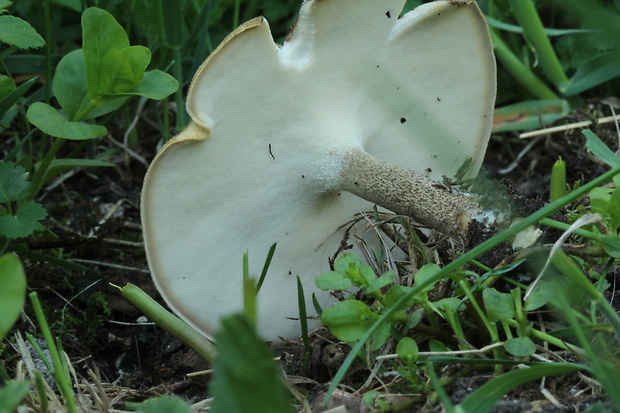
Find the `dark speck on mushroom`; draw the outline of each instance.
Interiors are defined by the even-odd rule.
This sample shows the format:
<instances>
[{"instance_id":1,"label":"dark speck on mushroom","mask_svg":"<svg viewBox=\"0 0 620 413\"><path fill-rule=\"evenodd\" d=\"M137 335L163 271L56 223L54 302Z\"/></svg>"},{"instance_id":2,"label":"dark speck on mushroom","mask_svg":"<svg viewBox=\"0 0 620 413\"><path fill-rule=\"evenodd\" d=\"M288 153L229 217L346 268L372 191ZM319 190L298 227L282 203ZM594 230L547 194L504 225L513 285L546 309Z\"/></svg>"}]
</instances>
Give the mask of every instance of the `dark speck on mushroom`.
<instances>
[{"instance_id":1,"label":"dark speck on mushroom","mask_svg":"<svg viewBox=\"0 0 620 413\"><path fill-rule=\"evenodd\" d=\"M406 118L402 117L400 119L400 123L403 124L406 122Z\"/></svg>"},{"instance_id":2,"label":"dark speck on mushroom","mask_svg":"<svg viewBox=\"0 0 620 413\"><path fill-rule=\"evenodd\" d=\"M306 177L302 174L302 176L301 174L302 179Z\"/></svg>"},{"instance_id":3,"label":"dark speck on mushroom","mask_svg":"<svg viewBox=\"0 0 620 413\"><path fill-rule=\"evenodd\" d=\"M432 171L432 169L430 168L426 168L426 172L429 173L433 172Z\"/></svg>"},{"instance_id":4,"label":"dark speck on mushroom","mask_svg":"<svg viewBox=\"0 0 620 413\"><path fill-rule=\"evenodd\" d=\"M391 15L389 11L387 11L386 14L387 17L390 18L391 18Z\"/></svg>"},{"instance_id":5,"label":"dark speck on mushroom","mask_svg":"<svg viewBox=\"0 0 620 413\"><path fill-rule=\"evenodd\" d=\"M437 101L441 101L442 100L438 97L437 96Z\"/></svg>"}]
</instances>

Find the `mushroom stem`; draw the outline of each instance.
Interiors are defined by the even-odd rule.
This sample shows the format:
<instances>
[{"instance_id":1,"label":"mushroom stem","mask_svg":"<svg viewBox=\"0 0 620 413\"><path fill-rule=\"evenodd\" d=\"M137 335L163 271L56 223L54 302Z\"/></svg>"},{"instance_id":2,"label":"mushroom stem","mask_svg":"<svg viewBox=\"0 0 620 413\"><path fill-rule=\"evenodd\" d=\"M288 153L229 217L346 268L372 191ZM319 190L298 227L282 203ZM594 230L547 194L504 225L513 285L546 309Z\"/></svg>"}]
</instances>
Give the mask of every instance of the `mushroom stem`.
<instances>
[{"instance_id":1,"label":"mushroom stem","mask_svg":"<svg viewBox=\"0 0 620 413\"><path fill-rule=\"evenodd\" d=\"M475 196L455 191L443 184L410 170L394 166L380 160L361 150L352 150L345 156L343 169L341 175L343 189L355 195L399 214L410 216L422 224L439 231L446 235L462 237L466 234L469 223L484 212Z\"/></svg>"}]
</instances>

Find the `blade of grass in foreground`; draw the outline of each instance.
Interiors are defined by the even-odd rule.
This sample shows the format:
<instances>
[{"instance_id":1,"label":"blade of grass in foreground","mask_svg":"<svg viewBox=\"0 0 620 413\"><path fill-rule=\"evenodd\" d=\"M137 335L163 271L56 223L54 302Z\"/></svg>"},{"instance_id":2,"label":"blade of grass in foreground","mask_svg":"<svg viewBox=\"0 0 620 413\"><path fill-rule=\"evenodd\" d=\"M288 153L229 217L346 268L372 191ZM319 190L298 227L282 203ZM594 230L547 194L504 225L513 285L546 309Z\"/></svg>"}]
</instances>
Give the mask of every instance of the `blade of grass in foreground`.
<instances>
[{"instance_id":1,"label":"blade of grass in foreground","mask_svg":"<svg viewBox=\"0 0 620 413\"><path fill-rule=\"evenodd\" d=\"M355 359L374 332L391 317L394 312L407 300L419 293L451 272L459 268L471 260L494 247L500 245L528 227L537 223L542 219L582 196L611 179L620 172L620 165L565 196L516 223L511 227L503 231L467 252L441 269L434 275L412 289L385 312L368 330L364 335L353 347L334 377L326 395L324 404L328 401Z\"/></svg>"},{"instance_id":2,"label":"blade of grass in foreground","mask_svg":"<svg viewBox=\"0 0 620 413\"><path fill-rule=\"evenodd\" d=\"M464 412L479 413L489 412L500 398L511 390L523 384L546 376L571 372L579 370L591 370L588 366L580 364L570 363L549 363L545 365L538 365L508 372L486 383L466 398L467 399L456 407Z\"/></svg>"},{"instance_id":3,"label":"blade of grass in foreground","mask_svg":"<svg viewBox=\"0 0 620 413\"><path fill-rule=\"evenodd\" d=\"M162 306L154 300L138 287L133 284L129 283L124 287L118 287L124 297L140 310L152 321L172 335L178 338L187 345L202 358L212 364L215 357L215 346L205 337L186 323L169 312Z\"/></svg>"}]
</instances>

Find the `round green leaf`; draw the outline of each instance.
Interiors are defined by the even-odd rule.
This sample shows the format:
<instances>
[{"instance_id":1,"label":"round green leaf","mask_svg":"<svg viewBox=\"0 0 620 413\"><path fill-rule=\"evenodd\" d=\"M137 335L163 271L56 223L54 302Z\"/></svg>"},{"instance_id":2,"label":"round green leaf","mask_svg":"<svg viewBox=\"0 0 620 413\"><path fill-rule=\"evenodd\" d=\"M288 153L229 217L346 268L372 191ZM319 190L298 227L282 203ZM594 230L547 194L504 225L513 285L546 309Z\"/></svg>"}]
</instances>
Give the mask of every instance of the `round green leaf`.
<instances>
[{"instance_id":1,"label":"round green leaf","mask_svg":"<svg viewBox=\"0 0 620 413\"><path fill-rule=\"evenodd\" d=\"M143 96L155 100L162 100L178 90L178 81L168 74L158 70L153 70L145 73L141 83L131 90L125 93L128 95L134 95Z\"/></svg>"},{"instance_id":2,"label":"round green leaf","mask_svg":"<svg viewBox=\"0 0 620 413\"><path fill-rule=\"evenodd\" d=\"M529 337L515 337L517 338L510 339L505 342L505 347L506 351L514 356L519 357L526 357L532 355L536 350L536 346Z\"/></svg>"},{"instance_id":3,"label":"round green leaf","mask_svg":"<svg viewBox=\"0 0 620 413\"><path fill-rule=\"evenodd\" d=\"M491 322L502 321L506 321L515 317L515 311L513 299L510 294L501 293L492 288L487 288L483 290L483 299L487 314Z\"/></svg>"},{"instance_id":4,"label":"round green leaf","mask_svg":"<svg viewBox=\"0 0 620 413\"><path fill-rule=\"evenodd\" d=\"M0 289L0 308L3 308L0 312L0 340L4 339L19 316L25 302L26 286L26 280L24 270L21 261L15 256L11 254L5 254L0 259L0 285L3 285Z\"/></svg>"},{"instance_id":5,"label":"round green leaf","mask_svg":"<svg viewBox=\"0 0 620 413\"><path fill-rule=\"evenodd\" d=\"M53 82L53 87L55 95L60 105L69 118L72 119L90 105L91 101L88 95L88 90L86 82L86 71L83 51L79 49L69 53L62 58L57 66ZM112 112L122 105L127 99L115 96L110 96L109 101L94 108L86 115L84 119L91 119Z\"/></svg>"},{"instance_id":6,"label":"round green leaf","mask_svg":"<svg viewBox=\"0 0 620 413\"><path fill-rule=\"evenodd\" d=\"M111 50L129 48L129 41L127 35L124 30L111 14L104 10L94 7L85 10L82 16L82 26L83 50L86 67L86 77L90 96L95 96L101 93L106 92L109 85L104 79L109 75L105 69L110 67L105 65L106 56Z\"/></svg>"},{"instance_id":7,"label":"round green leaf","mask_svg":"<svg viewBox=\"0 0 620 413\"><path fill-rule=\"evenodd\" d=\"M377 317L367 305L357 300L349 299L338 303L335 305L324 310L321 316L321 320L330 330L333 335L341 340L349 342L359 340L372 325Z\"/></svg>"},{"instance_id":8,"label":"round green leaf","mask_svg":"<svg viewBox=\"0 0 620 413\"><path fill-rule=\"evenodd\" d=\"M398 355L405 365L410 365L416 362L418 358L418 346L415 340L409 337L405 337L397 344L396 351Z\"/></svg>"},{"instance_id":9,"label":"round green leaf","mask_svg":"<svg viewBox=\"0 0 620 413\"><path fill-rule=\"evenodd\" d=\"M433 277L441 268L436 264L427 264L420 268L414 275L414 280L416 286L424 282L428 279ZM422 291L427 292L433 289L435 283L431 283Z\"/></svg>"},{"instance_id":10,"label":"round green leaf","mask_svg":"<svg viewBox=\"0 0 620 413\"><path fill-rule=\"evenodd\" d=\"M352 286L351 280L344 275L338 272L333 271L329 271L322 274L317 277L315 281L317 286L318 287L323 290L343 290L348 288Z\"/></svg>"}]
</instances>

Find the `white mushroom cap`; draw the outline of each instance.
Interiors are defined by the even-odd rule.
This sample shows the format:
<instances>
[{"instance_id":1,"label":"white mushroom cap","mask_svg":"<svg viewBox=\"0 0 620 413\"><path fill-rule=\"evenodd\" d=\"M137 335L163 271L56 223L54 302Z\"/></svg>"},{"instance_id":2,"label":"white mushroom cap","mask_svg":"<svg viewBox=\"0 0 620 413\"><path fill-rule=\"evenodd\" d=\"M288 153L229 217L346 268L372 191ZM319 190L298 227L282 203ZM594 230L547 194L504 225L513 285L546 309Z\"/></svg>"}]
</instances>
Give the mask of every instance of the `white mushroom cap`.
<instances>
[{"instance_id":1,"label":"white mushroom cap","mask_svg":"<svg viewBox=\"0 0 620 413\"><path fill-rule=\"evenodd\" d=\"M242 255L248 251L251 274L258 276L270 246L277 241L277 249L258 298L259 331L267 341L300 337L298 310L295 275L300 275L308 298L314 292L322 305L328 304L328 294L315 288L314 277L329 269L328 258L337 251L343 236L332 234L356 213L372 209L372 204L350 193L359 182L352 182L350 160L364 157L435 178L454 175L466 160L474 161L468 176L474 176L480 167L490 133L495 90L495 64L486 24L475 2L441 1L425 4L399 18L405 0L308 0L303 3L297 23L283 46L274 44L266 19L256 18L237 28L200 67L190 88L186 107L192 119L188 127L164 147L153 162L145 179L142 197L142 219L147 256L154 281L167 303L177 314L210 338L215 334L222 316L242 309ZM310 327L316 326L319 320L310 320Z\"/></svg>"}]
</instances>

